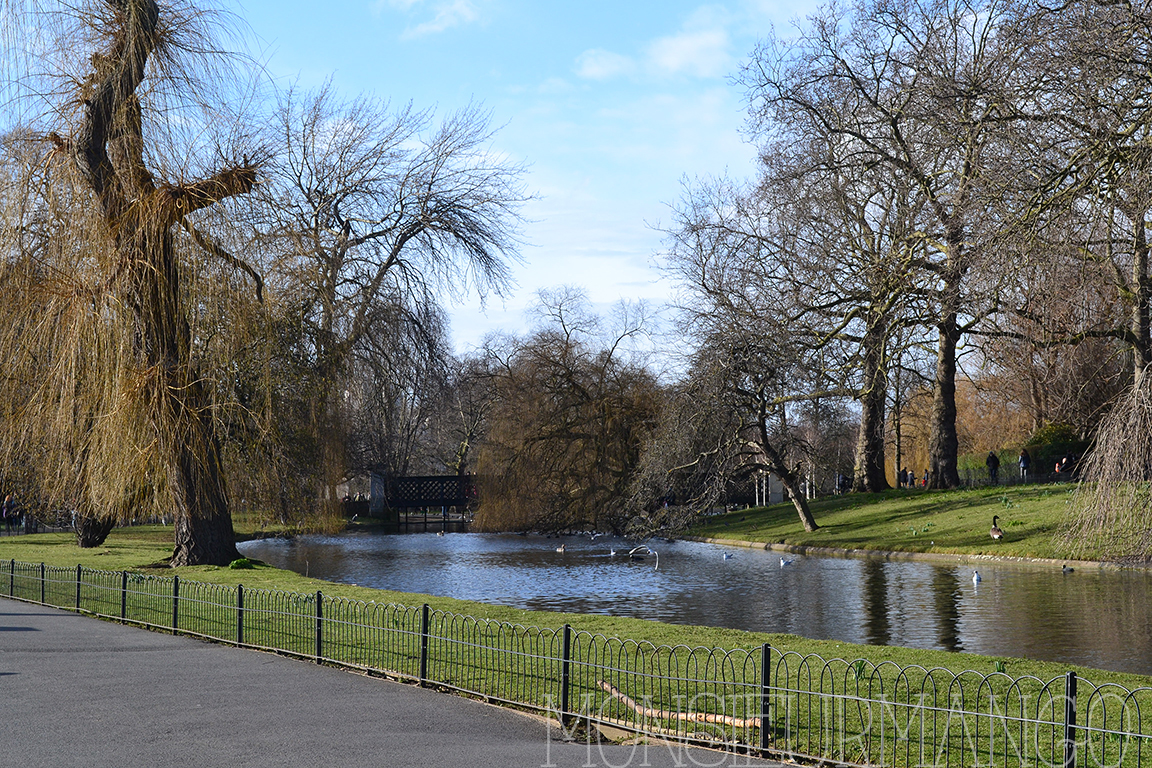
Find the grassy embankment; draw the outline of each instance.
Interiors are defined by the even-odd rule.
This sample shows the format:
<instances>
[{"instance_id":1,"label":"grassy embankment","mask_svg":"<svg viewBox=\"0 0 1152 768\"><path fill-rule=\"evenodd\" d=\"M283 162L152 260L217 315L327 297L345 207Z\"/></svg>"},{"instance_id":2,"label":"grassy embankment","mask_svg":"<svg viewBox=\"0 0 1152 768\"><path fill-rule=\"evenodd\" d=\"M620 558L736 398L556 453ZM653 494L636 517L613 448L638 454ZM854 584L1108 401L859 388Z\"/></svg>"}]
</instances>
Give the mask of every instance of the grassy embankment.
<instances>
[{"instance_id":1,"label":"grassy embankment","mask_svg":"<svg viewBox=\"0 0 1152 768\"><path fill-rule=\"evenodd\" d=\"M1069 558L1067 548L1061 543L1061 532L1067 518L1075 486L1062 484L988 488L943 492L927 492L919 490L895 490L873 495L848 495L813 501L812 510L820 529L807 534L800 525L794 507L788 503L712 516L691 529L694 536L759 543L893 552L1059 559ZM1005 536L997 542L988 535L995 515Z\"/></svg>"},{"instance_id":2,"label":"grassy embankment","mask_svg":"<svg viewBox=\"0 0 1152 768\"><path fill-rule=\"evenodd\" d=\"M965 554L996 554L1025 557L1059 557L1059 547L1052 541L1070 497L1066 488L1057 486L994 491L967 491L946 493L892 492L874 497L841 497L817 503L813 508L822 528L813 534L804 534L790 505L736 512L714 518L694 530L695 534L751 541L837 547ZM430 604L434 609L530 626L555 627L568 623L578 630L660 644L750 649L767 642L780 652L815 653L825 658L866 659L870 661L991 672L999 661L1012 676L1031 675L1050 680L1072 669L1098 684L1113 682L1129 687L1152 686L1152 678L1031 660L893 647L866 646L770 633L757 633L721 628L672 625L632 618L530 611L495 605L326 582L266 566L246 570L203 566L180 568L180 578L252 589L280 590L305 594L321 591L328 597L409 605ZM160 564L171 552L171 529L157 526L114 530L103 547L81 551L67 533L0 538L0 559L68 567L81 566L110 571L131 570L167 575L173 572ZM992 543L987 533L993 514L1000 514L1006 541Z\"/></svg>"}]
</instances>

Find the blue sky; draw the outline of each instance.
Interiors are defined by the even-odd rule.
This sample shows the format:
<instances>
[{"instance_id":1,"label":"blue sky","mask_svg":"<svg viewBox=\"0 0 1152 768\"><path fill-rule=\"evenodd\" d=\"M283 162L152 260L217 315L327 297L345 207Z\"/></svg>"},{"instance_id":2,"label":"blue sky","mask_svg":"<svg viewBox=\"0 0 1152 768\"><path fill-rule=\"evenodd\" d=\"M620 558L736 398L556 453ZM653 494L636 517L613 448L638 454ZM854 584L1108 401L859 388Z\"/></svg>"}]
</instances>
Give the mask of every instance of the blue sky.
<instances>
[{"instance_id":1,"label":"blue sky","mask_svg":"<svg viewBox=\"0 0 1152 768\"><path fill-rule=\"evenodd\" d=\"M816 5L808 0L727 0L705 4L675 0L558 1L534 0L333 0L323 6L291 0L246 0L239 10L264 53L270 75L285 82L297 78L303 87L318 86L328 77L345 96L363 92L448 113L475 100L491 111L493 124L500 127L492 148L529 167L527 190L538 197L525 208L523 265L513 268L517 285L507 299L491 298L483 309L474 297L450 306L453 339L459 352L477 345L489 330L524 331L528 322L524 312L540 289L566 284L582 287L602 311L621 299L643 299L657 307L670 298L671 289L656 266L663 236L655 228L669 221L668 205L680 197L682 178L725 173L746 177L753 168L754 150L741 139L742 95L729 79L762 36L774 28L781 34Z\"/></svg>"}]
</instances>

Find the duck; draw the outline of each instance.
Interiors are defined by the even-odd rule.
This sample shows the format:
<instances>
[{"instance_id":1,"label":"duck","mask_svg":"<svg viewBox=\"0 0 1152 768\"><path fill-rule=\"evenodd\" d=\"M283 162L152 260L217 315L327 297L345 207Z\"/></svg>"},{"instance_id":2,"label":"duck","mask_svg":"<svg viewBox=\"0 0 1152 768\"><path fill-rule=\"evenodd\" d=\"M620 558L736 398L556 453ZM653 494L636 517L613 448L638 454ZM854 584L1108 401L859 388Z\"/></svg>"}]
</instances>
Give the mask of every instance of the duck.
<instances>
[{"instance_id":1,"label":"duck","mask_svg":"<svg viewBox=\"0 0 1152 768\"><path fill-rule=\"evenodd\" d=\"M1071 567L1064 563L1061 570L1063 574L1073 573L1075 569Z\"/></svg>"},{"instance_id":2,"label":"duck","mask_svg":"<svg viewBox=\"0 0 1152 768\"><path fill-rule=\"evenodd\" d=\"M1001 540L1004 536L1003 532L999 527L997 523L998 519L998 516L993 516L993 524L990 530L990 535L993 540Z\"/></svg>"},{"instance_id":3,"label":"duck","mask_svg":"<svg viewBox=\"0 0 1152 768\"><path fill-rule=\"evenodd\" d=\"M978 584L982 581L982 577L977 570L973 570L972 580L974 584Z\"/></svg>"},{"instance_id":4,"label":"duck","mask_svg":"<svg viewBox=\"0 0 1152 768\"><path fill-rule=\"evenodd\" d=\"M555 551L559 553L563 553L566 552L566 546L565 544L561 544Z\"/></svg>"}]
</instances>

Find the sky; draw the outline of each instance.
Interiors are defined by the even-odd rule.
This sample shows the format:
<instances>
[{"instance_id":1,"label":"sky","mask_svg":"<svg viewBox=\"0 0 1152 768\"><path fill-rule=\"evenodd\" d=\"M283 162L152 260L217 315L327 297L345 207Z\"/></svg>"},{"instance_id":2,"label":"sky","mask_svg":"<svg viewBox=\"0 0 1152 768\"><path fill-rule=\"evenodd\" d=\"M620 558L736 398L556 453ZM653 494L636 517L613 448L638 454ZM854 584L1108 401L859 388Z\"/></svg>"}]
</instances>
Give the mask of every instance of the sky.
<instances>
[{"instance_id":1,"label":"sky","mask_svg":"<svg viewBox=\"0 0 1152 768\"><path fill-rule=\"evenodd\" d=\"M320 86L329 78L344 97L366 93L446 114L475 102L490 111L495 133L492 149L527 167L526 188L535 198L524 206L522 263L513 266L514 285L506 298L490 297L483 305L475 295L448 304L453 342L458 354L477 347L488 332L524 333L530 323L526 313L540 290L568 284L585 290L595 309L606 314L619 300L643 300L657 310L669 301L674 290L658 265L672 205L682 196L684 180L726 174L745 178L754 172L755 149L740 134L744 118L743 93L731 80L760 38L774 30L784 36L817 4L808 0L725 0L704 4L679 0L335 0L322 5L291 0L242 0L239 11L271 76L283 85Z\"/></svg>"}]
</instances>

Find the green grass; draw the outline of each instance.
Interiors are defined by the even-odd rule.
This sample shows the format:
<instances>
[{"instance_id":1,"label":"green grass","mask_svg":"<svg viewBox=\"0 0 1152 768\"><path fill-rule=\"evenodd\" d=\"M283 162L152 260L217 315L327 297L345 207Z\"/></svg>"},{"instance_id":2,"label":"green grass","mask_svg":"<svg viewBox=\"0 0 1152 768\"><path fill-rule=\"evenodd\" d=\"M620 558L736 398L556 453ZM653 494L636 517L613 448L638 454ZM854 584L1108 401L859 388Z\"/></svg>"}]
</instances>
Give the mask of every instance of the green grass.
<instances>
[{"instance_id":1,"label":"green grass","mask_svg":"<svg viewBox=\"0 0 1152 768\"><path fill-rule=\"evenodd\" d=\"M1061 484L932 492L913 490L893 490L878 494L854 494L813 501L811 509L820 529L808 534L803 529L791 503L728 513L708 518L693 528L691 534L704 537L779 544L881 551L1062 559L1068 557L1060 535L1069 514L1074 486ZM991 539L989 532L995 514L1005 537L999 541Z\"/></svg>"}]
</instances>

